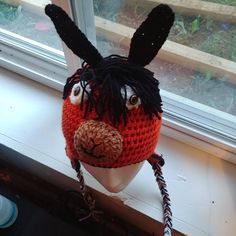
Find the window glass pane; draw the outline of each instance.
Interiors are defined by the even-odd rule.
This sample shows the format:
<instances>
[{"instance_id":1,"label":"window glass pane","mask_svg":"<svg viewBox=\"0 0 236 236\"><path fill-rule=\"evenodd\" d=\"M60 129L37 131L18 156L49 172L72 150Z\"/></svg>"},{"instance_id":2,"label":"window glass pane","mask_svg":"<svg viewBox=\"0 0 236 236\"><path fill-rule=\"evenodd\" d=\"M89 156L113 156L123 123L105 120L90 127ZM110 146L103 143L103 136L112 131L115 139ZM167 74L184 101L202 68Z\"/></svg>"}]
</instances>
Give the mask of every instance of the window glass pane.
<instances>
[{"instance_id":1,"label":"window glass pane","mask_svg":"<svg viewBox=\"0 0 236 236\"><path fill-rule=\"evenodd\" d=\"M11 32L42 44L58 50L62 51L62 46L58 36L52 23L48 17L44 13L44 8L46 4L51 3L51 1L47 0L0 0L0 28Z\"/></svg>"},{"instance_id":2,"label":"window glass pane","mask_svg":"<svg viewBox=\"0 0 236 236\"><path fill-rule=\"evenodd\" d=\"M170 1L175 4L172 7L176 14L175 22L170 33L168 42L164 45L163 49L148 67L155 72L156 76L160 81L160 85L161 89L168 91L206 105L229 114L236 116L236 16L232 14L232 11L236 12L236 4L235 0L221 0L199 1L199 6L192 5L190 9L191 2L180 0L182 1ZM107 56L111 54L119 54L127 56L129 48L129 39L134 31L146 17L150 10L161 1L133 0L94 0L95 23L97 32L97 45L102 54ZM168 3L168 0L163 2Z\"/></svg>"}]
</instances>

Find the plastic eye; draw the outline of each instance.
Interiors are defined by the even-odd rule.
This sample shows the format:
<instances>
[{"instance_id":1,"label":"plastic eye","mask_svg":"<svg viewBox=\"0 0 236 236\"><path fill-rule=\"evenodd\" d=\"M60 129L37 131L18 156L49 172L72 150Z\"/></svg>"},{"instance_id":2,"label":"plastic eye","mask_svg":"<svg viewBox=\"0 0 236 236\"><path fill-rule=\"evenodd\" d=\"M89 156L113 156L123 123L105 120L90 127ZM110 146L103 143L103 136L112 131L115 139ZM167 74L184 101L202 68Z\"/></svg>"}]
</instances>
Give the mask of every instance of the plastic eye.
<instances>
[{"instance_id":1,"label":"plastic eye","mask_svg":"<svg viewBox=\"0 0 236 236\"><path fill-rule=\"evenodd\" d=\"M141 103L140 98L136 95L134 90L129 86L125 85L125 90L124 88L122 88L121 93L123 98L125 99L125 91L126 89L126 98L127 96L126 102L126 106L128 110L131 110L135 108L139 108L138 107Z\"/></svg>"},{"instance_id":2,"label":"plastic eye","mask_svg":"<svg viewBox=\"0 0 236 236\"><path fill-rule=\"evenodd\" d=\"M78 96L80 92L81 91L80 86L77 86L74 90L74 96Z\"/></svg>"},{"instance_id":3,"label":"plastic eye","mask_svg":"<svg viewBox=\"0 0 236 236\"><path fill-rule=\"evenodd\" d=\"M83 89L80 83L75 84L72 88L71 94L70 96L70 100L72 104L76 105L80 104L82 100L83 90ZM86 93L84 93L84 99L86 99ZM88 89L87 90L88 92Z\"/></svg>"},{"instance_id":4,"label":"plastic eye","mask_svg":"<svg viewBox=\"0 0 236 236\"><path fill-rule=\"evenodd\" d=\"M129 103L132 105L136 105L137 104L139 100L138 96L134 94L135 95L131 95L129 99Z\"/></svg>"}]
</instances>

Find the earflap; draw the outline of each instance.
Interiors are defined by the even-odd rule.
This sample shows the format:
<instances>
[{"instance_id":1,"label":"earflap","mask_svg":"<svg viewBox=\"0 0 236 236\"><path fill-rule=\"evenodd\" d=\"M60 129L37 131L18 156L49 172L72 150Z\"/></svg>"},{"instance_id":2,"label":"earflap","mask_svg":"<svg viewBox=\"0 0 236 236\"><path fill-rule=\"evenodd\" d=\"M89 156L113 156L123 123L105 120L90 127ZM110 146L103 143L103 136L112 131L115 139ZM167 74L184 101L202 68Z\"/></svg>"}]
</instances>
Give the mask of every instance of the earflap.
<instances>
[{"instance_id":1,"label":"earflap","mask_svg":"<svg viewBox=\"0 0 236 236\"><path fill-rule=\"evenodd\" d=\"M95 48L87 38L79 29L75 24L70 18L64 10L57 6L53 4L48 4L45 8L45 12L51 19L54 24L56 29L58 33L61 38L65 43L73 52L75 54L78 56L90 65L92 66L96 66L103 58L96 48Z\"/></svg>"},{"instance_id":2,"label":"earflap","mask_svg":"<svg viewBox=\"0 0 236 236\"><path fill-rule=\"evenodd\" d=\"M160 4L151 11L146 19L135 32L131 40L130 50L128 58L128 61L139 65L144 66L150 63L156 55L166 40L168 36L170 29L173 24L175 16L173 11L168 5Z\"/></svg>"}]
</instances>

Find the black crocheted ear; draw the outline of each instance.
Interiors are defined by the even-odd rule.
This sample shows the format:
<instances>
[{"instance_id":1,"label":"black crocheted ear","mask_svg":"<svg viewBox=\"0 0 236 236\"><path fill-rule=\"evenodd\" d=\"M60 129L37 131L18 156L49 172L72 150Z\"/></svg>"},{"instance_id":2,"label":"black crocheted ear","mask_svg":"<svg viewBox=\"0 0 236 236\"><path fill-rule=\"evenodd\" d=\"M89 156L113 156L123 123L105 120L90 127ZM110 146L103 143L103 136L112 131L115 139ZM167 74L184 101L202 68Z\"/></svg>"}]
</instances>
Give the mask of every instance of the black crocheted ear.
<instances>
[{"instance_id":1,"label":"black crocheted ear","mask_svg":"<svg viewBox=\"0 0 236 236\"><path fill-rule=\"evenodd\" d=\"M131 40L130 52L129 53L128 60L133 63L143 66L149 64L156 55L166 40L169 33L170 29L173 24L175 16L172 10L168 5L160 4L151 11L146 19L135 32Z\"/></svg>"},{"instance_id":2,"label":"black crocheted ear","mask_svg":"<svg viewBox=\"0 0 236 236\"><path fill-rule=\"evenodd\" d=\"M90 42L87 38L78 28L75 24L70 18L64 10L57 6L53 4L48 4L45 8L45 12L51 19L54 24L56 29L58 33L61 38L65 43L73 52L75 54L92 66L96 66L103 58L98 51Z\"/></svg>"}]
</instances>

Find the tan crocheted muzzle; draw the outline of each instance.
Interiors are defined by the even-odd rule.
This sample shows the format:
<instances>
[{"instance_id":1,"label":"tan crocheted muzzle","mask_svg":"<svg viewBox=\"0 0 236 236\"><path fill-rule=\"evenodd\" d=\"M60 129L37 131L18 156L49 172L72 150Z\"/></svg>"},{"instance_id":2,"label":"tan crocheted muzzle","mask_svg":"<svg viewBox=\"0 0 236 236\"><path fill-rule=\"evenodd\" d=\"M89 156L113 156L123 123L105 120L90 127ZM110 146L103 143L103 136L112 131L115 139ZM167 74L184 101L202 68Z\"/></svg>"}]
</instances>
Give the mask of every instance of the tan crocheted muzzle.
<instances>
[{"instance_id":1,"label":"tan crocheted muzzle","mask_svg":"<svg viewBox=\"0 0 236 236\"><path fill-rule=\"evenodd\" d=\"M123 144L123 139L118 130L107 124L103 122L99 121L92 120L88 120L81 123L79 127L75 132L74 139L74 146L78 153L81 158L87 160L93 159L93 162L97 162L97 164L102 163L113 163L120 155L122 151Z\"/></svg>"}]
</instances>

